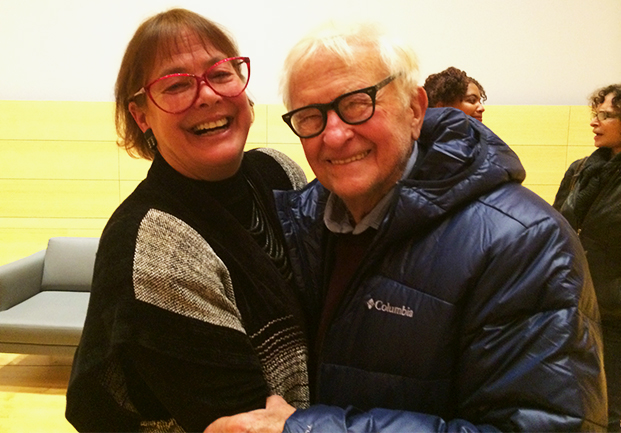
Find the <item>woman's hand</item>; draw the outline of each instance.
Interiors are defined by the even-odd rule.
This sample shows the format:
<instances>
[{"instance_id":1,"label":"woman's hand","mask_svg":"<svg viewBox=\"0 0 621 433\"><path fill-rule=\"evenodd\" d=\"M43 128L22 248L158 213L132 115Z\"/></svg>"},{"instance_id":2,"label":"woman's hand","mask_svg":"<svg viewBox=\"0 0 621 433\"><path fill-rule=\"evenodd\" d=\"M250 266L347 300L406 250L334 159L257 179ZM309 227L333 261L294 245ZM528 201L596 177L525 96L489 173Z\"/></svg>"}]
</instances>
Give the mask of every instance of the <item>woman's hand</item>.
<instances>
[{"instance_id":1,"label":"woman's hand","mask_svg":"<svg viewBox=\"0 0 621 433\"><path fill-rule=\"evenodd\" d=\"M204 433L282 433L285 423L289 416L295 412L295 408L291 406L280 396L274 395L267 398L266 404L266 408L239 414L232 416L219 418L207 427Z\"/></svg>"}]
</instances>

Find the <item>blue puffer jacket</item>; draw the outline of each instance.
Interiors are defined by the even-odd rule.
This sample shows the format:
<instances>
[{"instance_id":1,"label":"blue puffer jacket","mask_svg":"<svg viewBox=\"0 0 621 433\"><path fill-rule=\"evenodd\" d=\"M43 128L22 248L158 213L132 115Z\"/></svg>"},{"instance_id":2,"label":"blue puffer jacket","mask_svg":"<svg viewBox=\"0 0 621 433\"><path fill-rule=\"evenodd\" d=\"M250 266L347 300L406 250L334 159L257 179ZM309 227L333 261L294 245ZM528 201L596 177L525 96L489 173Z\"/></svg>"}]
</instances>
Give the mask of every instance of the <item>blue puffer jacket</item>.
<instances>
[{"instance_id":1,"label":"blue puffer jacket","mask_svg":"<svg viewBox=\"0 0 621 433\"><path fill-rule=\"evenodd\" d=\"M324 339L323 351L318 356L315 400L318 405L294 413L286 423L285 432L332 432L543 431L604 431L607 421L599 315L585 257L575 234L562 217L539 197L520 185L525 173L514 152L482 124L453 109L429 109L419 141L420 156L409 178L399 182L393 203L351 284ZM322 222L328 192L317 180L301 191L283 193L278 196L280 215L287 236L298 283L304 288L311 314L318 314L325 280L324 264L333 238Z\"/></svg>"}]
</instances>

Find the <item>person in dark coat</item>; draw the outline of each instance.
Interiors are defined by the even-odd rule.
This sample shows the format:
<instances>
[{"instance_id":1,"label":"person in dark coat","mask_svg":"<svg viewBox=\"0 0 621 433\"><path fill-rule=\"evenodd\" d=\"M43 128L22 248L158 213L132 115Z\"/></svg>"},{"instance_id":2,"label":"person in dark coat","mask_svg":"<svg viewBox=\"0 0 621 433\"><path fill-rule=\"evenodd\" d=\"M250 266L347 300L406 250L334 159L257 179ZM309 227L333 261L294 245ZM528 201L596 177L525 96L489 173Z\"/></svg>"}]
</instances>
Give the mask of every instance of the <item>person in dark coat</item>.
<instances>
[{"instance_id":1,"label":"person in dark coat","mask_svg":"<svg viewBox=\"0 0 621 433\"><path fill-rule=\"evenodd\" d=\"M328 29L297 44L287 58L283 87L285 104L290 111L282 117L299 137L317 179L300 191L277 193L277 205L291 255L293 269L316 329L311 352L311 407L290 413L282 399L269 398L265 409L215 421L206 431L245 431L326 432L371 432L516 431L533 432L604 431L606 426L606 399L600 318L584 252L574 231L556 210L521 184L526 174L516 154L486 126L454 108L427 109L427 95L417 83L415 56L407 46L396 44L370 26L361 26L348 33Z\"/></svg>"},{"instance_id":2,"label":"person in dark coat","mask_svg":"<svg viewBox=\"0 0 621 433\"><path fill-rule=\"evenodd\" d=\"M601 88L594 92L590 99L593 116L591 122L594 134L594 144L597 149L589 156L578 160L572 163L565 174L555 199L554 206L563 214L578 233L586 253L601 314L604 344L604 362L608 388L608 431L621 431L621 252L621 83Z\"/></svg>"}]
</instances>

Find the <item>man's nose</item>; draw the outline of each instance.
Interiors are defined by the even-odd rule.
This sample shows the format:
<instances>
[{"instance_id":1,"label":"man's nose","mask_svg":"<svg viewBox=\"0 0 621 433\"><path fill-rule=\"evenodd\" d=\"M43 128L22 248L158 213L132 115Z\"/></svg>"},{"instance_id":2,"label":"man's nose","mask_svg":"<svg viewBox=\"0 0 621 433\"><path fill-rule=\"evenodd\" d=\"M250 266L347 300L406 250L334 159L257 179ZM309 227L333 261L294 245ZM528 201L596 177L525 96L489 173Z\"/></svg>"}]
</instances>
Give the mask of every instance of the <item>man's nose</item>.
<instances>
[{"instance_id":1,"label":"man's nose","mask_svg":"<svg viewBox=\"0 0 621 433\"><path fill-rule=\"evenodd\" d=\"M331 110L327 114L326 126L323 132L323 139L324 143L334 146L340 146L353 136L352 127L342 120L335 111Z\"/></svg>"}]
</instances>

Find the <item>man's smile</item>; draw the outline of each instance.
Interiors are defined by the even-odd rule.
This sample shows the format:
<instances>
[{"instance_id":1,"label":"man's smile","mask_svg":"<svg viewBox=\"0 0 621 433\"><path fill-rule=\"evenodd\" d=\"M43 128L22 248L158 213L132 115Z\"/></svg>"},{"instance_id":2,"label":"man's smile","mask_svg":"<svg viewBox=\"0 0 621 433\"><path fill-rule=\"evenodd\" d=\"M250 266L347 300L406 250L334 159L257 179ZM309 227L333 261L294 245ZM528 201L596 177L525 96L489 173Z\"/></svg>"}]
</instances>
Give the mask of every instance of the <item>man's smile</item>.
<instances>
[{"instance_id":1,"label":"man's smile","mask_svg":"<svg viewBox=\"0 0 621 433\"><path fill-rule=\"evenodd\" d=\"M346 164L357 161L363 159L370 154L371 150L367 150L352 157L340 160L327 160L332 164L337 165L341 165Z\"/></svg>"}]
</instances>

